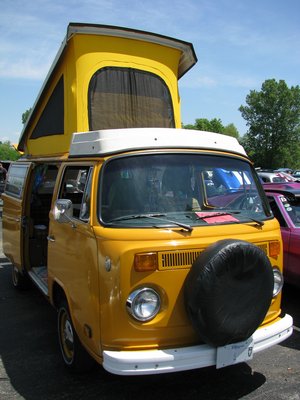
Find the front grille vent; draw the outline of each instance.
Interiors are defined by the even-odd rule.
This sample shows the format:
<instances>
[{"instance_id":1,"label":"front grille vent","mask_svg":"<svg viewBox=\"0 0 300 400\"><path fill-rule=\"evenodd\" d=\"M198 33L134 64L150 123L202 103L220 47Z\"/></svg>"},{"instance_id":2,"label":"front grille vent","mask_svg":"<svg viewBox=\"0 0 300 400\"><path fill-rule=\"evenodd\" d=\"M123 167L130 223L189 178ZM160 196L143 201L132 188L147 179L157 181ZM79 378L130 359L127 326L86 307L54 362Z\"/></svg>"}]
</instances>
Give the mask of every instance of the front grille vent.
<instances>
[{"instance_id":1,"label":"front grille vent","mask_svg":"<svg viewBox=\"0 0 300 400\"><path fill-rule=\"evenodd\" d=\"M196 259L199 255L204 249L192 249L188 250L169 251L159 252L158 255L159 270L163 270L180 269L190 268ZM268 243L259 243L255 245L262 250L268 255Z\"/></svg>"},{"instance_id":2,"label":"front grille vent","mask_svg":"<svg viewBox=\"0 0 300 400\"><path fill-rule=\"evenodd\" d=\"M193 263L199 255L201 251L202 250L184 250L182 251L177 251L161 252L158 254L159 258L159 269L162 270L178 268L190 268Z\"/></svg>"}]
</instances>

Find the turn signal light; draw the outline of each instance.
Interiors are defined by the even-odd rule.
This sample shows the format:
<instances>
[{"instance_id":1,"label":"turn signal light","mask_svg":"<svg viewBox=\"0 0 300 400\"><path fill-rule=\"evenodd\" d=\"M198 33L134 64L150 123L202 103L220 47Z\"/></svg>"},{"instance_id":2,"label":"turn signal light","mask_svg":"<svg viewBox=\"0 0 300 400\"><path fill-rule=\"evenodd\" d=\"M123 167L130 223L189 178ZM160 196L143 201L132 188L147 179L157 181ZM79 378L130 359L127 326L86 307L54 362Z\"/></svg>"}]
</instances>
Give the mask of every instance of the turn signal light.
<instances>
[{"instance_id":1,"label":"turn signal light","mask_svg":"<svg viewBox=\"0 0 300 400\"><path fill-rule=\"evenodd\" d=\"M134 261L134 268L137 272L152 271L156 270L158 267L158 259L157 254L156 252L153 252L149 253L141 253L135 254Z\"/></svg>"},{"instance_id":2,"label":"turn signal light","mask_svg":"<svg viewBox=\"0 0 300 400\"><path fill-rule=\"evenodd\" d=\"M280 252L280 242L278 241L274 241L269 243L269 256L276 259L279 256Z\"/></svg>"}]
</instances>

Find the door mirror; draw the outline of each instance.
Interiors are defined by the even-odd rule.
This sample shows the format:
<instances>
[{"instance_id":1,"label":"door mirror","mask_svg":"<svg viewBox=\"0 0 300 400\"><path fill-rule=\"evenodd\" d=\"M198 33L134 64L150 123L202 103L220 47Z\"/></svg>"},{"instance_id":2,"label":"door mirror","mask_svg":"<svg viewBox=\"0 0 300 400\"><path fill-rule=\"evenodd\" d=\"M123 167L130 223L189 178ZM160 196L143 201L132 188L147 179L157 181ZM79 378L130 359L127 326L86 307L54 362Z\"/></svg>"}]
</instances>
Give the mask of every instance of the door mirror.
<instances>
[{"instance_id":1,"label":"door mirror","mask_svg":"<svg viewBox=\"0 0 300 400\"><path fill-rule=\"evenodd\" d=\"M55 202L54 213L54 219L60 223L64 223L72 221L73 213L73 205L71 200L67 199L59 199Z\"/></svg>"}]
</instances>

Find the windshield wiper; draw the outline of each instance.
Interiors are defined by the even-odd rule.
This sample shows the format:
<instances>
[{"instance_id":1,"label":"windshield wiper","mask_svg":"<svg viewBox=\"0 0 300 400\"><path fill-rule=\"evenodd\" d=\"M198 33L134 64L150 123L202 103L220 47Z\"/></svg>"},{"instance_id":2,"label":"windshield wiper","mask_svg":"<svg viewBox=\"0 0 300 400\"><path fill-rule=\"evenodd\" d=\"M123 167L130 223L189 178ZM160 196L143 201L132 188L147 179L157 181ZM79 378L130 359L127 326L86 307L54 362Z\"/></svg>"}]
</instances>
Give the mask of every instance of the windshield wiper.
<instances>
[{"instance_id":1,"label":"windshield wiper","mask_svg":"<svg viewBox=\"0 0 300 400\"><path fill-rule=\"evenodd\" d=\"M265 224L264 222L250 217L245 217L250 220L251 220L251 221L256 223L259 227L261 227Z\"/></svg>"},{"instance_id":2,"label":"windshield wiper","mask_svg":"<svg viewBox=\"0 0 300 400\"><path fill-rule=\"evenodd\" d=\"M143 218L155 219L155 220L159 219L164 221L178 226L190 232L192 232L193 228L188 224L181 223L170 219L166 217L166 214L158 213L157 214L153 213L154 214L146 214L126 215L115 218L109 221L109 223L112 223L118 221L124 221L134 219L145 219Z\"/></svg>"}]
</instances>

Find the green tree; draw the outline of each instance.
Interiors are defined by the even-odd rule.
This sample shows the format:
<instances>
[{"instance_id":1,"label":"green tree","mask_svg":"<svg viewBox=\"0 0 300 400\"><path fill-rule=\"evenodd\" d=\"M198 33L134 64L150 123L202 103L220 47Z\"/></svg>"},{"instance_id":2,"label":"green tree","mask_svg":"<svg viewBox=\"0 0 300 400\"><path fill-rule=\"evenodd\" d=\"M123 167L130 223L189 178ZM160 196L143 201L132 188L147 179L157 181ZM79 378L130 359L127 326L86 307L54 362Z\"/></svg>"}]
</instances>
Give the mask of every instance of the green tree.
<instances>
[{"instance_id":1,"label":"green tree","mask_svg":"<svg viewBox=\"0 0 300 400\"><path fill-rule=\"evenodd\" d=\"M190 124L184 125L182 122L182 129L194 129L195 130L196 129L195 125Z\"/></svg>"},{"instance_id":2,"label":"green tree","mask_svg":"<svg viewBox=\"0 0 300 400\"><path fill-rule=\"evenodd\" d=\"M31 112L32 108L28 109L22 114L22 123L25 124Z\"/></svg>"},{"instance_id":3,"label":"green tree","mask_svg":"<svg viewBox=\"0 0 300 400\"><path fill-rule=\"evenodd\" d=\"M235 138L239 139L239 133L237 129L233 123L228 124L225 128L221 120L216 118L209 120L205 118L195 119L195 123L194 125L190 124L186 125L182 124L183 129L193 129L211 132L214 132L224 134L235 137Z\"/></svg>"},{"instance_id":4,"label":"green tree","mask_svg":"<svg viewBox=\"0 0 300 400\"><path fill-rule=\"evenodd\" d=\"M8 140L5 142L0 144L0 160L9 160L13 161L17 160L20 156L20 153L17 151L15 149Z\"/></svg>"},{"instance_id":5,"label":"green tree","mask_svg":"<svg viewBox=\"0 0 300 400\"><path fill-rule=\"evenodd\" d=\"M299 86L289 88L283 79L278 82L274 79L269 79L263 83L260 91L251 90L246 99L247 106L242 105L239 109L243 117L247 122L249 129L243 140L243 144L246 150L256 165L265 168L274 168L283 167L296 168L299 163L299 158L300 146L299 142L300 136L300 90Z\"/></svg>"},{"instance_id":6,"label":"green tree","mask_svg":"<svg viewBox=\"0 0 300 400\"><path fill-rule=\"evenodd\" d=\"M212 132L220 133L224 133L225 128L222 123L220 119L215 118L210 121L211 129Z\"/></svg>"},{"instance_id":7,"label":"green tree","mask_svg":"<svg viewBox=\"0 0 300 400\"><path fill-rule=\"evenodd\" d=\"M195 122L194 127L195 125L195 129L205 131L212 131L211 125L209 120L204 118L199 118L201 119L196 119Z\"/></svg>"},{"instance_id":8,"label":"green tree","mask_svg":"<svg viewBox=\"0 0 300 400\"><path fill-rule=\"evenodd\" d=\"M223 133L229 136L235 137L236 139L240 139L239 133L237 129L233 123L231 123L226 126L225 127Z\"/></svg>"}]
</instances>

